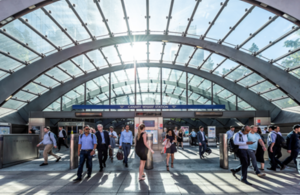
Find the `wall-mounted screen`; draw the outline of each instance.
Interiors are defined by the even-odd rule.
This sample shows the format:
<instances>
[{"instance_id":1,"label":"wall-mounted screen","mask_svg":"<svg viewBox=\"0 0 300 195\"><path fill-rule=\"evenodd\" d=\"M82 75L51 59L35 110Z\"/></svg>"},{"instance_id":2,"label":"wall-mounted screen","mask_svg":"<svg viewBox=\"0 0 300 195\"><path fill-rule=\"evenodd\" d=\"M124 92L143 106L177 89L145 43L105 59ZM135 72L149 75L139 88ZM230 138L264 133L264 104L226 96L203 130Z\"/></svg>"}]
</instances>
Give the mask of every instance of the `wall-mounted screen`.
<instances>
[{"instance_id":1,"label":"wall-mounted screen","mask_svg":"<svg viewBox=\"0 0 300 195\"><path fill-rule=\"evenodd\" d=\"M143 120L143 124L144 123L146 127L155 127L155 121L153 120Z\"/></svg>"}]
</instances>

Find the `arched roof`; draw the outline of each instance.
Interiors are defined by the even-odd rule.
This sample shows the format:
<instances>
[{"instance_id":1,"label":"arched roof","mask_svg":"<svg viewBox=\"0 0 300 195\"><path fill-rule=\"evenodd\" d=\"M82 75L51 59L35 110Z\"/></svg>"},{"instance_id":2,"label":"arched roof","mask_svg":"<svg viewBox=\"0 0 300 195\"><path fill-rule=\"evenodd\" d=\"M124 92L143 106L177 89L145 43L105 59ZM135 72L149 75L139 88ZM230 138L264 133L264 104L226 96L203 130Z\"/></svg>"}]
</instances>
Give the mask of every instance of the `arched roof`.
<instances>
[{"instance_id":1,"label":"arched roof","mask_svg":"<svg viewBox=\"0 0 300 195\"><path fill-rule=\"evenodd\" d=\"M124 65L133 61L153 63L170 63L200 70L206 71L237 83L246 88L254 91L280 108L298 105L300 101L299 79L300 75L299 63L300 37L298 21L289 21L283 18L274 10L267 11L256 6L241 1L227 0L168 0L164 1L156 0L111 0L95 1L68 0L55 2L32 11L13 21L1 26L0 35L0 86L3 92L0 96L0 102L3 107L18 109L47 91L77 77L87 73L120 64Z\"/></svg>"}]
</instances>

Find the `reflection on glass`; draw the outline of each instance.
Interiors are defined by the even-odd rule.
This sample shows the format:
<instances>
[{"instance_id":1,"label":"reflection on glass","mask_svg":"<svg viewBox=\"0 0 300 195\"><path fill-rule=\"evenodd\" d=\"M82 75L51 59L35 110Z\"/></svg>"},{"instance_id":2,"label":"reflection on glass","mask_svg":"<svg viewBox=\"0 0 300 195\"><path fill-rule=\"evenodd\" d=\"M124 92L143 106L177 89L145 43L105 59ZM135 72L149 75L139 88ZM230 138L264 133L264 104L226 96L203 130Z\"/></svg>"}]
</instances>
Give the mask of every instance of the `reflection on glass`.
<instances>
[{"instance_id":1,"label":"reflection on glass","mask_svg":"<svg viewBox=\"0 0 300 195\"><path fill-rule=\"evenodd\" d=\"M179 54L176 60L176 64L179 64L184 65L188 62L189 58L190 57L191 57L194 51L194 47L189 46L185 45L182 45L180 50L179 53Z\"/></svg>"},{"instance_id":2,"label":"reflection on glass","mask_svg":"<svg viewBox=\"0 0 300 195\"><path fill-rule=\"evenodd\" d=\"M175 57L176 52L177 54L178 48L178 44L170 43L166 43L163 56L163 62L169 62L169 63L174 61Z\"/></svg>"},{"instance_id":3,"label":"reflection on glass","mask_svg":"<svg viewBox=\"0 0 300 195\"><path fill-rule=\"evenodd\" d=\"M171 1L172 0L152 0L150 1L149 2L149 13L150 17L149 22L149 27L152 35L153 34L158 34L157 30L158 31L160 31L159 35L160 33L161 35L166 28L167 24L167 17L169 12Z\"/></svg>"},{"instance_id":4,"label":"reflection on glass","mask_svg":"<svg viewBox=\"0 0 300 195\"><path fill-rule=\"evenodd\" d=\"M227 60L219 66L213 73L219 76L225 75L239 65L239 64L229 59L225 59Z\"/></svg>"},{"instance_id":5,"label":"reflection on glass","mask_svg":"<svg viewBox=\"0 0 300 195\"><path fill-rule=\"evenodd\" d=\"M201 69L202 70L208 71L208 72L216 68L218 64L219 64L225 59L224 57L217 54L212 54L209 58L203 65Z\"/></svg>"},{"instance_id":6,"label":"reflection on glass","mask_svg":"<svg viewBox=\"0 0 300 195\"><path fill-rule=\"evenodd\" d=\"M121 63L119 58L118 55L117 50L116 52L115 46L110 46L102 48L102 52L104 53L105 57L107 57L108 62L111 64Z\"/></svg>"},{"instance_id":7,"label":"reflection on glass","mask_svg":"<svg viewBox=\"0 0 300 195\"><path fill-rule=\"evenodd\" d=\"M85 86L81 85L79 86L67 93L63 96L62 97L62 111L71 111L73 105L80 105L84 104L84 87Z\"/></svg>"},{"instance_id":8,"label":"reflection on glass","mask_svg":"<svg viewBox=\"0 0 300 195\"><path fill-rule=\"evenodd\" d=\"M61 111L61 98L58 98L57 100L52 103L47 107L42 111Z\"/></svg>"},{"instance_id":9,"label":"reflection on glass","mask_svg":"<svg viewBox=\"0 0 300 195\"><path fill-rule=\"evenodd\" d=\"M274 104L281 108L286 108L291 107L298 106L298 104L294 102L291 98L288 98L284 99L272 102L274 103Z\"/></svg>"},{"instance_id":10,"label":"reflection on glass","mask_svg":"<svg viewBox=\"0 0 300 195\"><path fill-rule=\"evenodd\" d=\"M13 109L17 110L21 108L27 104L23 102L10 99L9 101L8 99L8 101L4 103L2 107L5 108Z\"/></svg>"}]
</instances>

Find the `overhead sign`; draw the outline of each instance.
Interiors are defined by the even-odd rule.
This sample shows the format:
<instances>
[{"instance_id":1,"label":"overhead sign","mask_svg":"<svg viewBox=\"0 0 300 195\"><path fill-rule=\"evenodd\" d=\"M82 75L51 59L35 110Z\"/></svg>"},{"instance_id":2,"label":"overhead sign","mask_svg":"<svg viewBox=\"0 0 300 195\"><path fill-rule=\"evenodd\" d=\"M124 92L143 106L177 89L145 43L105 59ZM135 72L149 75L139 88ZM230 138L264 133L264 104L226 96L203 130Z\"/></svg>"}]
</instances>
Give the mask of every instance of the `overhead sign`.
<instances>
[{"instance_id":1,"label":"overhead sign","mask_svg":"<svg viewBox=\"0 0 300 195\"><path fill-rule=\"evenodd\" d=\"M77 117L102 117L102 113L100 112L76 112L75 115Z\"/></svg>"},{"instance_id":2,"label":"overhead sign","mask_svg":"<svg viewBox=\"0 0 300 195\"><path fill-rule=\"evenodd\" d=\"M203 111L199 112L195 112L195 116L223 116L223 112L218 111L214 112L210 111Z\"/></svg>"},{"instance_id":3,"label":"overhead sign","mask_svg":"<svg viewBox=\"0 0 300 195\"><path fill-rule=\"evenodd\" d=\"M73 110L92 109L225 109L225 105L74 105L72 106Z\"/></svg>"}]
</instances>

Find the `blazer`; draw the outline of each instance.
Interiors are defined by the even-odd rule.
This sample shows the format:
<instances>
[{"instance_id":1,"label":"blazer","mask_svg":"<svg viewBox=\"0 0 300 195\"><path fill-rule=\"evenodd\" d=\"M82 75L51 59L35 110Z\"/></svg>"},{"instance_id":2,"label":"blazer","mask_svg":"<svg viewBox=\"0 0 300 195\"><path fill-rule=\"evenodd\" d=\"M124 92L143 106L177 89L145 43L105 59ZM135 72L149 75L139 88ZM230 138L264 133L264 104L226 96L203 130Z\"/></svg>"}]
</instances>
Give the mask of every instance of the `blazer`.
<instances>
[{"instance_id":1,"label":"blazer","mask_svg":"<svg viewBox=\"0 0 300 195\"><path fill-rule=\"evenodd\" d=\"M101 146L99 145L102 145L102 137L99 131L98 130L95 134L97 138L97 148ZM104 137L105 141L105 145L108 146L110 145L110 141L108 132L103 130Z\"/></svg>"},{"instance_id":2,"label":"blazer","mask_svg":"<svg viewBox=\"0 0 300 195\"><path fill-rule=\"evenodd\" d=\"M286 141L287 145L287 150L299 150L299 135L297 134L293 131L291 132L287 135Z\"/></svg>"},{"instance_id":3,"label":"blazer","mask_svg":"<svg viewBox=\"0 0 300 195\"><path fill-rule=\"evenodd\" d=\"M203 139L201 131L200 130L197 134L197 139L199 143L202 142L203 142ZM204 136L204 142L207 142L207 140L205 136L205 134L203 131Z\"/></svg>"}]
</instances>

